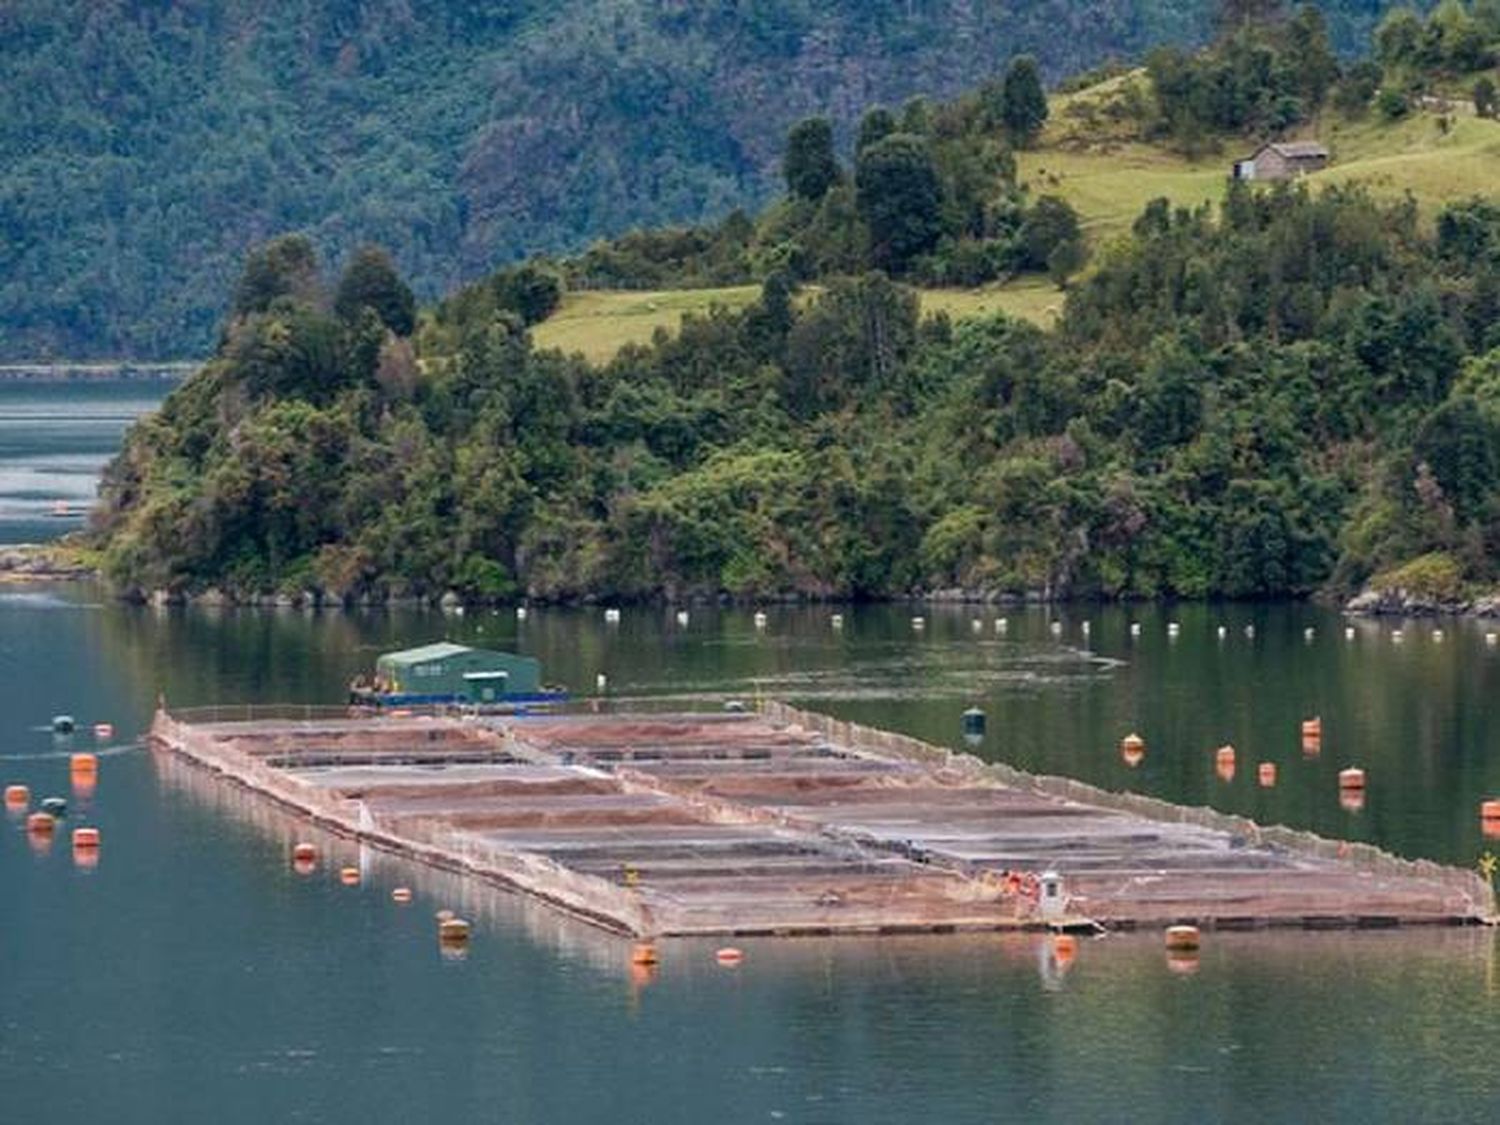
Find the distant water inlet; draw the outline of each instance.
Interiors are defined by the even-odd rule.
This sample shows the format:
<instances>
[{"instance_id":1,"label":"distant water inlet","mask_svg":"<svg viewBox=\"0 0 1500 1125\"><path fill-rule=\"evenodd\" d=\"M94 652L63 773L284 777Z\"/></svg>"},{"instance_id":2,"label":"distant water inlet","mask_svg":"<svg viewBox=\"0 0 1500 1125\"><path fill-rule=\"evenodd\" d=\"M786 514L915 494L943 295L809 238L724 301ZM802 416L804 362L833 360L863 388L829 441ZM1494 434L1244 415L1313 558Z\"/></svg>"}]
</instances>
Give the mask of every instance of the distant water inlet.
<instances>
[{"instance_id":1,"label":"distant water inlet","mask_svg":"<svg viewBox=\"0 0 1500 1125\"><path fill-rule=\"evenodd\" d=\"M995 766L908 738L769 703L763 715L624 713L500 717L484 721L415 717L262 718L239 722L188 722L158 713L151 740L342 833L400 854L519 889L599 926L635 936L870 934L1022 929L1163 926L1185 921L1223 929L1366 927L1479 922L1495 914L1492 889L1477 875L1220 814Z\"/></svg>"},{"instance_id":2,"label":"distant water inlet","mask_svg":"<svg viewBox=\"0 0 1500 1125\"><path fill-rule=\"evenodd\" d=\"M51 540L81 525L96 496L101 468L119 448L124 433L133 420L156 408L173 383L165 379L101 379L56 381L0 380L0 545Z\"/></svg>"}]
</instances>

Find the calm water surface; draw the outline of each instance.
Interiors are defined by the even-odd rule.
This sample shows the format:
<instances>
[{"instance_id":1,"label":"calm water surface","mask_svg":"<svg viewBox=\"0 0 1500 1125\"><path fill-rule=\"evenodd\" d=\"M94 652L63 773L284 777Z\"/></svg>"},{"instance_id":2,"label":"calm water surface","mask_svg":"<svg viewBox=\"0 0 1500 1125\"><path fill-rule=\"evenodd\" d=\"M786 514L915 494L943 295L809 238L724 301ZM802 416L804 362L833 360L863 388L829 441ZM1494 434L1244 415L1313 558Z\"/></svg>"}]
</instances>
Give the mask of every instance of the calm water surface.
<instances>
[{"instance_id":1,"label":"calm water surface","mask_svg":"<svg viewBox=\"0 0 1500 1125\"><path fill-rule=\"evenodd\" d=\"M1058 637L1041 611L1011 611L1005 636L967 611L933 612L919 635L902 607L853 608L836 634L825 611L772 609L764 633L742 612L695 610L686 629L661 610L631 610L617 629L587 611L536 611L522 624L510 614L162 612L115 605L89 590L0 590L0 779L67 793L66 750L44 727L58 711L117 725L96 792L72 818L100 826L105 842L97 871L76 870L66 843L36 855L15 823L0 838L0 1101L7 1120L112 1121L882 1122L1095 1121L1487 1121L1500 1114L1500 984L1493 933L1211 935L1195 974L1171 972L1154 935L1090 940L1065 972L1033 937L749 942L739 970L719 969L709 943L669 942L653 977L632 976L626 945L527 902L328 840L329 862L310 880L287 871L287 844L308 830L194 770L131 746L159 692L175 705L229 701L328 701L383 648L445 636L537 654L552 678L583 686L605 671L618 698L688 706L773 695L957 745L958 712L977 701L990 715L986 756L1378 843L1403 853L1471 865L1483 854L1477 802L1500 791L1500 723L1489 704L1500 684L1500 654L1471 623L1408 624L1398 644L1389 625L1364 625L1346 642L1341 619L1305 606L1064 611ZM458 963L439 956L431 913L448 905L477 920L470 956ZM1356 813L1339 807L1335 772L1351 762L1369 770L1368 804ZM1213 775L1212 749L1227 741L1240 749L1240 774L1228 785ZM1318 757L1302 755L1297 722L1318 712L1327 732ZM1115 745L1132 728L1150 743L1145 765L1129 771ZM365 865L365 884L344 889L328 873L342 861ZM1276 789L1255 786L1255 762L1279 763ZM411 907L393 906L387 893L399 880L418 889Z\"/></svg>"},{"instance_id":2,"label":"calm water surface","mask_svg":"<svg viewBox=\"0 0 1500 1125\"><path fill-rule=\"evenodd\" d=\"M0 380L0 545L41 541L81 525L81 514L60 518L52 513L59 502L77 513L93 502L100 468L119 447L120 438L131 421L155 407L174 383L164 379L146 378L124 380L103 378L86 380Z\"/></svg>"}]
</instances>

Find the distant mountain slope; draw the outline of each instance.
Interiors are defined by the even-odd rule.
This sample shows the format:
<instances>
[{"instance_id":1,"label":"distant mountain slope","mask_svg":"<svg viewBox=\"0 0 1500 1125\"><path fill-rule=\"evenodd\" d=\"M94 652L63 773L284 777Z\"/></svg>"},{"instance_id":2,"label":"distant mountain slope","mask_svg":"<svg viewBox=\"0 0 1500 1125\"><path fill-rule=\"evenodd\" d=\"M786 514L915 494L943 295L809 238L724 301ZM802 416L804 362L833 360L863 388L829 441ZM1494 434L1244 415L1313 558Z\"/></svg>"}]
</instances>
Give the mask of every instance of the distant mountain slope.
<instances>
[{"instance_id":1,"label":"distant mountain slope","mask_svg":"<svg viewBox=\"0 0 1500 1125\"><path fill-rule=\"evenodd\" d=\"M385 244L425 296L527 250L563 248L635 225L702 218L765 199L788 123L809 112L830 112L844 126L870 102L949 94L995 72L1013 52L1033 51L1053 77L1163 40L1188 42L1208 34L1210 0L933 0L749 0L715 3L582 0L409 3L405 0L12 0L0 14L0 357L172 356L208 350L229 284L247 245L283 229L308 230L331 259L368 239ZM1324 5L1339 44L1362 42L1382 4L1369 0Z\"/></svg>"}]
</instances>

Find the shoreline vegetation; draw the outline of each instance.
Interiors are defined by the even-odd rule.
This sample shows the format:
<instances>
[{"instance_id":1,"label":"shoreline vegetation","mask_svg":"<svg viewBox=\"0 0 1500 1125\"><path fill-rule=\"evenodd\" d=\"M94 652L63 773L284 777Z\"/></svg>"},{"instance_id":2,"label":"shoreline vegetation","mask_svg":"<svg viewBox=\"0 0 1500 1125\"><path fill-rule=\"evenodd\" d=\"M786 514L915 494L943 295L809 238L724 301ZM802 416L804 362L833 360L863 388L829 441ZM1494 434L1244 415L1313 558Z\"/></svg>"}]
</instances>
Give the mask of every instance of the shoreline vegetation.
<instances>
[{"instance_id":1,"label":"shoreline vegetation","mask_svg":"<svg viewBox=\"0 0 1500 1125\"><path fill-rule=\"evenodd\" d=\"M1493 95L1479 84L1496 55L1470 49L1480 16L1448 4L1424 24L1397 14L1380 27L1374 62L1339 63L1316 10L1234 26L1203 52L1153 51L1144 65L1047 100L1031 59L959 99L868 110L850 154L839 152L829 120L799 122L786 137L785 195L755 218L737 212L714 226L635 232L567 260L531 259L421 309L386 253L369 247L329 279L309 239L284 235L249 255L215 356L133 429L106 474L87 542L117 589L161 599L497 602L889 600L918 591L1048 600L1351 598L1365 608L1467 605L1500 582L1500 211L1488 200L1320 175L1274 185L1228 181L1216 202L1147 198L1126 228L1095 233L1036 157L1065 113L1067 135L1179 154L1249 150L1257 138L1362 129L1365 146L1459 133L1485 168L1500 154ZM540 344L572 296L591 287L662 294L703 285L736 287L737 299L589 357L577 336L561 350ZM955 316L923 294L1017 278L1052 287L1058 307L1049 328L1000 311ZM1469 83L1475 97L1461 129L1450 108L1422 108Z\"/></svg>"}]
</instances>

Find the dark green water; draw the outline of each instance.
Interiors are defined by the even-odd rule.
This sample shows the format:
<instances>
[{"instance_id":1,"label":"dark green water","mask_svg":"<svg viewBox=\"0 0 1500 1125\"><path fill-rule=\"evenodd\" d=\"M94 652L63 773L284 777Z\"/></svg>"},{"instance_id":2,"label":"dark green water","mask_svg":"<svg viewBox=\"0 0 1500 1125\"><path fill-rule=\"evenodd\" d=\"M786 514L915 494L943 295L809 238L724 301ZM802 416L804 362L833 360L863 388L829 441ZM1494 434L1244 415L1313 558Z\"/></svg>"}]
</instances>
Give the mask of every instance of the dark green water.
<instances>
[{"instance_id":1,"label":"dark green water","mask_svg":"<svg viewBox=\"0 0 1500 1125\"><path fill-rule=\"evenodd\" d=\"M1494 1041L1500 1018L1494 935L1486 929L1407 934L1211 935L1195 974L1170 972L1155 935L1087 941L1064 973L1033 938L753 941L739 970L718 968L709 943L666 943L659 973L633 980L625 945L527 902L330 843L330 862L308 880L287 871L286 845L307 831L194 771L129 747L160 691L174 704L337 700L345 681L384 648L446 636L538 654L551 677L587 687L604 671L616 697L712 706L762 692L957 745L959 711L977 701L989 714L988 756L1380 843L1403 853L1472 865L1483 851L1477 802L1500 791L1499 653L1471 623L1409 624L1399 645L1387 625L1361 625L1351 643L1339 618L1305 606L1065 611L1060 638L1040 611L1013 611L1003 638L988 614L975 635L969 611L931 611L920 635L903 607L851 609L839 634L824 611L773 609L762 633L746 613L697 610L684 630L664 610L630 610L614 629L593 610L490 615L161 612L109 604L87 591L0 591L0 781L26 781L38 795L67 791L66 747L43 728L55 712L115 722L122 749L103 758L98 791L73 822L97 823L105 839L97 871L76 870L66 842L35 855L16 824L0 840L0 1100L6 1119L75 1121L982 1122L1001 1120L1474 1121L1493 1119L1500 1100ZM432 912L454 906L477 920L469 958L447 962L433 940ZM1335 772L1352 762L1369 771L1368 805L1356 814L1339 808ZM1320 756L1304 758L1297 723L1317 712L1327 730ZM1212 749L1227 741L1239 748L1239 774L1228 785L1213 776ZM1132 728L1150 743L1144 766L1127 770L1115 745ZM327 872L343 860L367 866L363 886L344 889ZM417 888L416 903L400 909L387 896L399 880ZM1255 785L1258 760L1279 763L1275 790Z\"/></svg>"}]
</instances>

